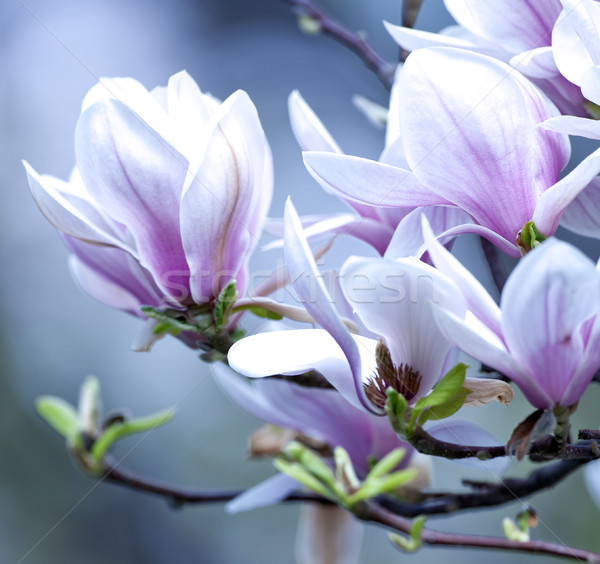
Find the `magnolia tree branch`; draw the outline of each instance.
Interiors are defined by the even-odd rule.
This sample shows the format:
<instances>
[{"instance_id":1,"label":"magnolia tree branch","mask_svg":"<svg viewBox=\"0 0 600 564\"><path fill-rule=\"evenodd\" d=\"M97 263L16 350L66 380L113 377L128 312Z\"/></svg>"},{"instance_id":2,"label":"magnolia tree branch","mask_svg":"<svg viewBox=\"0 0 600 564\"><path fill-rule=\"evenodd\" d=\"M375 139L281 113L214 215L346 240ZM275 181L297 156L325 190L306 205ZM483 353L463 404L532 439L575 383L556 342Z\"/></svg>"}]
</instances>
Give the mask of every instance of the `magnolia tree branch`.
<instances>
[{"instance_id":1,"label":"magnolia tree branch","mask_svg":"<svg viewBox=\"0 0 600 564\"><path fill-rule=\"evenodd\" d=\"M418 451L424 454L443 457L449 459L478 458L484 460L510 455L504 445L490 446L480 446L457 444L436 439L421 427L416 426L408 440ZM531 460L537 462L542 462L557 458L565 460L593 460L600 458L600 451L596 440L587 440L574 444L559 445L553 436L546 436L532 443L528 453ZM586 438L595 439L590 435L591 431L587 432Z\"/></svg>"},{"instance_id":2,"label":"magnolia tree branch","mask_svg":"<svg viewBox=\"0 0 600 564\"><path fill-rule=\"evenodd\" d=\"M395 502L365 502L357 505L353 511L360 519L380 524L399 532L410 534L411 521L405 518L419 515L448 513L463 509L502 504L551 486L565 477L586 461L562 461L536 471L524 480L512 479L500 484L476 484L480 491L470 494L440 494L439 499L432 499L419 504L399 504ZM600 563L600 554L543 541L515 542L503 538L445 533L426 528L421 531L420 538L423 544L506 550L544 554L589 562ZM133 489L160 496L177 506L187 503L221 503L230 501L243 492L239 490L211 491L195 491L169 486L138 477L120 469L107 460L102 479ZM297 492L287 497L283 502L314 502L328 504L333 503L316 494Z\"/></svg>"},{"instance_id":3,"label":"magnolia tree branch","mask_svg":"<svg viewBox=\"0 0 600 564\"><path fill-rule=\"evenodd\" d=\"M282 0L291 6L293 12L299 17L307 17L315 23L315 32L321 33L332 38L356 54L364 63L376 75L387 90L391 89L396 66L380 57L360 33L352 32L328 16L308 0Z\"/></svg>"},{"instance_id":4,"label":"magnolia tree branch","mask_svg":"<svg viewBox=\"0 0 600 564\"><path fill-rule=\"evenodd\" d=\"M491 243L483 237L480 237L480 240L484 256L488 264L493 280L498 291L501 294L508 275L507 269L505 267L502 263L502 257L500 251Z\"/></svg>"},{"instance_id":5,"label":"magnolia tree branch","mask_svg":"<svg viewBox=\"0 0 600 564\"><path fill-rule=\"evenodd\" d=\"M420 534L420 539L423 544L434 546L447 546L515 551L542 554L593 563L600 563L600 555L586 550L579 549L544 541L534 540L524 542L514 541L499 537L490 537L448 533L433 530L425 527ZM382 506L374 502L366 502L354 512L358 517L366 521L377 523L406 534L410 534L412 524L410 520L400 517Z\"/></svg>"}]
</instances>

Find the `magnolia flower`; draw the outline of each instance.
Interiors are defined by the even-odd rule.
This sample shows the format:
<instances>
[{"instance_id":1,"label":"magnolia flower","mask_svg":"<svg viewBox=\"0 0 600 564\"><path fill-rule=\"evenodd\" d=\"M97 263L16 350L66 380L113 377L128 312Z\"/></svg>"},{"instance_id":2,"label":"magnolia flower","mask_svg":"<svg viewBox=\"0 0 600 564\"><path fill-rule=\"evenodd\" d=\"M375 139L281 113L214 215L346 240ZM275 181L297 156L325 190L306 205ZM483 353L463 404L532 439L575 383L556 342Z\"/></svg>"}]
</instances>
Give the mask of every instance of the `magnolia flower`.
<instances>
[{"instance_id":1,"label":"magnolia flower","mask_svg":"<svg viewBox=\"0 0 600 564\"><path fill-rule=\"evenodd\" d=\"M593 153L561 181L559 175L569 159L570 149L567 136L538 128L539 123L558 114L557 109L538 89L514 69L495 59L463 50L444 48L430 48L416 51L410 55L397 79L394 116L398 118L398 129L408 167L392 166L362 158L319 152L307 152L304 158L309 171L323 186L357 202L399 207L425 205L444 205L457 207L468 213L474 221L450 229L438 236L448 238L467 231L484 236L509 255L520 256L516 240L525 223L533 220L541 233L547 237L555 232L564 209L581 192L600 169L600 152Z\"/></svg>"},{"instance_id":2,"label":"magnolia flower","mask_svg":"<svg viewBox=\"0 0 600 564\"><path fill-rule=\"evenodd\" d=\"M74 274L83 288L101 301L139 316L142 303L157 307L164 305L182 309L210 303L230 280L236 279L239 294L244 292L248 259L260 235L272 194L272 167L270 151L254 106L245 92L238 91L222 103L201 91L189 75L182 71L170 78L168 86L148 91L137 81L127 78L102 80L85 97L75 133L76 166L68 182L38 174L25 162L33 196L40 209L51 223L65 235Z\"/></svg>"},{"instance_id":3,"label":"magnolia flower","mask_svg":"<svg viewBox=\"0 0 600 564\"><path fill-rule=\"evenodd\" d=\"M541 88L563 113L585 116L584 99L576 82L559 69L553 32L558 25L557 19L562 9L560 0L532 0L525 2L521 0L444 0L447 9L459 25L450 26L437 34L385 23L390 34L401 47L409 51L431 46L445 46L468 50L484 54L510 64Z\"/></svg>"},{"instance_id":4,"label":"magnolia flower","mask_svg":"<svg viewBox=\"0 0 600 564\"><path fill-rule=\"evenodd\" d=\"M447 250L438 243L424 224L429 253L436 267L453 278L460 287L468 304L466 314L459 315L440 304L433 305L436 319L443 334L464 352L506 375L518 385L532 405L541 409L550 409L556 406L569 407L577 402L600 366L600 272L585 255L569 244L551 238L537 247L520 261L506 282L499 308L480 284Z\"/></svg>"},{"instance_id":5,"label":"magnolia flower","mask_svg":"<svg viewBox=\"0 0 600 564\"><path fill-rule=\"evenodd\" d=\"M245 376L257 378L278 374L295 375L314 369L330 382L348 402L357 407L378 414L383 414L386 399L385 390L390 384L403 394L410 404L429 393L449 368L448 362L451 358L451 344L438 329L431 304L439 303L460 318L466 311L466 302L457 286L449 278L432 267L414 258L392 260L380 258L366 259L351 257L341 269L340 278L345 297L362 323L381 340L350 333L342 322L320 277L302 231L299 219L289 200L286 206L285 256L293 286L303 305L322 329L277 331L249 336L234 344L227 355L230 366ZM478 395L473 404L488 403Z\"/></svg>"}]
</instances>

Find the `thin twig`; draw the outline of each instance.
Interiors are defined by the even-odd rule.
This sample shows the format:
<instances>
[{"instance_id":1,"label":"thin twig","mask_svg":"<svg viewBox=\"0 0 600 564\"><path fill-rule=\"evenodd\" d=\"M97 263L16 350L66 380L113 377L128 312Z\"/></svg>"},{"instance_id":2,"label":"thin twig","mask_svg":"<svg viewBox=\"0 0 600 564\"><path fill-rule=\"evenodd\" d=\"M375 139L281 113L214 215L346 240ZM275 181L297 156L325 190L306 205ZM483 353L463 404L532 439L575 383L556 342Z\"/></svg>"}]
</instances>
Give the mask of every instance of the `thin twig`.
<instances>
[{"instance_id":1,"label":"thin twig","mask_svg":"<svg viewBox=\"0 0 600 564\"><path fill-rule=\"evenodd\" d=\"M283 0L292 7L292 11L299 17L308 17L317 24L319 32L332 38L356 54L364 63L378 78L387 90L391 89L396 66L380 57L367 42L361 34L352 32L328 16L308 0Z\"/></svg>"},{"instance_id":2,"label":"thin twig","mask_svg":"<svg viewBox=\"0 0 600 564\"><path fill-rule=\"evenodd\" d=\"M537 540L533 540L525 542L513 541L499 537L490 537L448 533L433 530L425 527L420 534L420 538L423 544L434 546L451 546L465 548L474 548L504 550L542 554L587 562L600 563L600 554L581 549L573 548L560 544ZM360 518L367 521L377 523L406 534L410 534L411 521L398 516L375 502L366 502L354 513Z\"/></svg>"}]
</instances>

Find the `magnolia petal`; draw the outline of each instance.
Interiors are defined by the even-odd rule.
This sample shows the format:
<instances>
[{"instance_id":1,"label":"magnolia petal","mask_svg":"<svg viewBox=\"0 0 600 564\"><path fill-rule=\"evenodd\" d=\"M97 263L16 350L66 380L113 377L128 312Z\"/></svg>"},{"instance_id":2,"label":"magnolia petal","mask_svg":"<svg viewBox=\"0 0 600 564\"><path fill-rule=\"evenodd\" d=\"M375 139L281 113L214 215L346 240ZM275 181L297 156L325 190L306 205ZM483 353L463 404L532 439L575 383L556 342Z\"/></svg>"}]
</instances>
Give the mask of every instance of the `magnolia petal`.
<instances>
[{"instance_id":1,"label":"magnolia petal","mask_svg":"<svg viewBox=\"0 0 600 564\"><path fill-rule=\"evenodd\" d=\"M364 259L352 257L344 263L340 273L345 296L367 328L384 338L395 365L404 364L419 372L421 379L416 397L425 396L442 375L442 368L451 344L440 333L431 312L430 302L440 303L459 315L464 315L465 309L464 299L458 288L446 277L430 266L412 257L395 261L383 259Z\"/></svg>"},{"instance_id":2,"label":"magnolia petal","mask_svg":"<svg viewBox=\"0 0 600 564\"><path fill-rule=\"evenodd\" d=\"M480 406L485 405L495 400L502 404L508 406L514 397L514 392L509 384L501 380L484 378L475 378L467 377L464 382L464 387L471 390L465 401L464 406Z\"/></svg>"},{"instance_id":3,"label":"magnolia petal","mask_svg":"<svg viewBox=\"0 0 600 564\"><path fill-rule=\"evenodd\" d=\"M125 243L119 239L110 223L97 208L85 193L56 178L45 175L39 175L27 162L23 161L32 195L41 212L56 229L68 235L90 243L111 245L124 247L132 253Z\"/></svg>"},{"instance_id":4,"label":"magnolia petal","mask_svg":"<svg viewBox=\"0 0 600 564\"><path fill-rule=\"evenodd\" d=\"M69 256L69 267L74 278L80 287L87 293L95 299L108 306L123 310L142 318L140 307L143 303L134 295L121 286L99 274L99 272L88 266L74 255Z\"/></svg>"},{"instance_id":5,"label":"magnolia petal","mask_svg":"<svg viewBox=\"0 0 600 564\"><path fill-rule=\"evenodd\" d=\"M597 104L600 104L600 66L594 66L587 70L582 77L581 84L581 90L584 97L589 100Z\"/></svg>"},{"instance_id":6,"label":"magnolia petal","mask_svg":"<svg viewBox=\"0 0 600 564\"><path fill-rule=\"evenodd\" d=\"M539 198L532 218L536 226L542 234L549 236L554 234L564 211L567 207L585 188L600 171L600 148L587 157L571 172L543 193Z\"/></svg>"},{"instance_id":7,"label":"magnolia petal","mask_svg":"<svg viewBox=\"0 0 600 564\"><path fill-rule=\"evenodd\" d=\"M514 56L510 61L510 65L528 77L535 79L551 79L559 75L558 69L554 60L552 47L548 46L544 46L529 50Z\"/></svg>"},{"instance_id":8,"label":"magnolia petal","mask_svg":"<svg viewBox=\"0 0 600 564\"><path fill-rule=\"evenodd\" d=\"M470 217L463 211L455 207L443 206L428 206L415 209L404 217L399 224L384 254L384 258L394 259L402 257L414 256L420 258L425 251L424 239L421 227L421 216L427 217L433 226L436 235L444 232L454 226L461 225L471 221Z\"/></svg>"},{"instance_id":9,"label":"magnolia petal","mask_svg":"<svg viewBox=\"0 0 600 564\"><path fill-rule=\"evenodd\" d=\"M422 231L429 255L435 267L453 280L461 290L467 302L468 309L500 338L501 332L500 322L501 316L500 309L490 295L476 278L445 248L437 241L425 215L422 219Z\"/></svg>"},{"instance_id":10,"label":"magnolia petal","mask_svg":"<svg viewBox=\"0 0 600 564\"><path fill-rule=\"evenodd\" d=\"M440 440L456 444L487 447L492 446L502 446L496 438L474 423L466 421L455 420L453 421L444 421L427 428L428 433ZM510 457L506 456L484 461L474 458L456 460L455 462L476 469L489 473L500 479L510 466L512 461Z\"/></svg>"},{"instance_id":11,"label":"magnolia petal","mask_svg":"<svg viewBox=\"0 0 600 564\"><path fill-rule=\"evenodd\" d=\"M384 21L384 26L393 39L399 46L408 51L414 51L418 49L436 46L443 46L474 50L478 49L479 45L475 42L456 37L434 33L396 25Z\"/></svg>"},{"instance_id":12,"label":"magnolia petal","mask_svg":"<svg viewBox=\"0 0 600 564\"><path fill-rule=\"evenodd\" d=\"M94 104L80 116L76 131L76 156L83 180L91 195L106 214L125 225L134 236L139 258L142 265L152 272L158 284L166 295L181 298L181 292L187 293L187 265L181 241L178 216L180 195L187 168L187 161L164 139L128 107L116 100L108 99Z\"/></svg>"},{"instance_id":13,"label":"magnolia petal","mask_svg":"<svg viewBox=\"0 0 600 564\"><path fill-rule=\"evenodd\" d=\"M214 97L202 93L197 84L186 71L182 71L170 77L166 91L166 102L168 114L175 134L175 146L189 161L193 162L200 158L207 139L206 130L210 127L209 123L213 115L218 112L220 104Z\"/></svg>"},{"instance_id":14,"label":"magnolia petal","mask_svg":"<svg viewBox=\"0 0 600 564\"><path fill-rule=\"evenodd\" d=\"M509 256L516 258L521 256L520 251L516 244L512 243L491 229L471 222L453 227L435 236L438 240L446 243L454 239L457 235L470 233L478 235L486 239L503 252Z\"/></svg>"},{"instance_id":15,"label":"magnolia petal","mask_svg":"<svg viewBox=\"0 0 600 564\"><path fill-rule=\"evenodd\" d=\"M529 0L525 3L521 0L488 0L484 2L477 0L445 0L446 8L458 23L478 36L493 42L508 51L519 52L543 45L550 45L552 27L561 11L561 6L559 0Z\"/></svg>"},{"instance_id":16,"label":"magnolia petal","mask_svg":"<svg viewBox=\"0 0 600 564\"><path fill-rule=\"evenodd\" d=\"M296 564L357 564L360 560L365 527L348 511L335 505L311 504L306 504L302 507L298 535L296 541Z\"/></svg>"},{"instance_id":17,"label":"magnolia petal","mask_svg":"<svg viewBox=\"0 0 600 564\"><path fill-rule=\"evenodd\" d=\"M560 221L560 225L576 233L589 237L600 238L600 177L595 177L590 183L575 199L566 209Z\"/></svg>"},{"instance_id":18,"label":"magnolia petal","mask_svg":"<svg viewBox=\"0 0 600 564\"><path fill-rule=\"evenodd\" d=\"M566 136L557 134L543 135L537 123L558 114L556 107L528 81L511 67L494 59L468 51L446 48L433 48L414 52L406 61L399 82L401 104L399 114L402 121L406 157L416 178L437 194L466 211L480 224L513 241L524 224L531 219L538 194L556 182L559 173L568 160L570 149ZM446 72L451 66L453 73Z\"/></svg>"},{"instance_id":19,"label":"magnolia petal","mask_svg":"<svg viewBox=\"0 0 600 564\"><path fill-rule=\"evenodd\" d=\"M226 512L232 514L272 505L279 503L295 491L302 487L296 480L285 474L276 474L244 492L225 505Z\"/></svg>"},{"instance_id":20,"label":"magnolia petal","mask_svg":"<svg viewBox=\"0 0 600 564\"><path fill-rule=\"evenodd\" d=\"M319 238L325 235L338 234L344 234L351 235L373 246L382 255L392 235L392 230L378 220L367 217L358 217L354 214L321 214L323 215L304 216L300 218L303 228L303 233L307 240ZM281 236L283 234L284 224L282 220L271 220L266 231L272 234ZM281 247L284 240L276 240L262 247L262 251ZM371 206L372 215L376 217L380 212Z\"/></svg>"},{"instance_id":21,"label":"magnolia petal","mask_svg":"<svg viewBox=\"0 0 600 564\"><path fill-rule=\"evenodd\" d=\"M228 360L231 368L248 377L259 378L280 374L287 375L298 375L314 369L324 376L348 401L357 407L362 407L356 389L363 386L363 374L359 372L360 384L356 386L347 358L337 343L327 331L319 329L309 329L262 333L244 338L233 345L228 354ZM374 352L377 341L356 336L355 345L359 361L364 360L364 379L367 379L374 369Z\"/></svg>"},{"instance_id":22,"label":"magnolia petal","mask_svg":"<svg viewBox=\"0 0 600 564\"><path fill-rule=\"evenodd\" d=\"M134 257L120 248L92 245L64 235L63 240L69 251L75 255L71 260L72 274L83 290L99 301L113 307L125 310L139 317L144 317L140 310L140 305L150 305L156 307L163 305L161 292L154 284L149 273L142 268Z\"/></svg>"},{"instance_id":23,"label":"magnolia petal","mask_svg":"<svg viewBox=\"0 0 600 564\"><path fill-rule=\"evenodd\" d=\"M555 405L559 405L567 385L576 374L583 351L581 339L575 337L583 323L600 312L600 279L591 260L575 247L555 239L549 239L521 260L507 281L501 300L503 333L508 350L515 359L548 395Z\"/></svg>"},{"instance_id":24,"label":"magnolia petal","mask_svg":"<svg viewBox=\"0 0 600 564\"><path fill-rule=\"evenodd\" d=\"M552 131L594 139L600 139L600 122L592 119L572 116L557 116L541 123L539 126Z\"/></svg>"},{"instance_id":25,"label":"magnolia petal","mask_svg":"<svg viewBox=\"0 0 600 564\"><path fill-rule=\"evenodd\" d=\"M443 334L461 350L474 358L508 376L515 382L534 406L539 408L546 409L554 407L554 403L542 387L529 376L519 365L507 350L500 339L474 318L461 319L451 313L440 308L434 307L434 314L438 325Z\"/></svg>"},{"instance_id":26,"label":"magnolia petal","mask_svg":"<svg viewBox=\"0 0 600 564\"><path fill-rule=\"evenodd\" d=\"M552 42L555 61L562 75L575 84L580 85L586 70L600 63L600 8L593 0L562 0L563 10L554 27L552 35Z\"/></svg>"},{"instance_id":27,"label":"magnolia petal","mask_svg":"<svg viewBox=\"0 0 600 564\"><path fill-rule=\"evenodd\" d=\"M166 111L151 93L140 83L135 79L122 77L124 78L101 78L96 85L89 90L82 103L81 113L85 112L92 106L107 100L116 100L128 107L133 109L140 118L162 137L172 142L174 137L171 125L168 120Z\"/></svg>"},{"instance_id":28,"label":"magnolia petal","mask_svg":"<svg viewBox=\"0 0 600 564\"><path fill-rule=\"evenodd\" d=\"M328 153L303 152L305 166L309 172L325 190L356 202L369 204L374 206L405 207L450 204L447 200L431 191L420 183L411 171L362 158Z\"/></svg>"},{"instance_id":29,"label":"magnolia petal","mask_svg":"<svg viewBox=\"0 0 600 564\"><path fill-rule=\"evenodd\" d=\"M329 132L300 94L298 90L294 90L290 95L288 99L288 107L292 129L297 140L303 151L316 151L338 153L343 153Z\"/></svg>"},{"instance_id":30,"label":"magnolia petal","mask_svg":"<svg viewBox=\"0 0 600 564\"><path fill-rule=\"evenodd\" d=\"M363 386L361 362L361 352L356 342L341 321L334 307L322 280L319 276L315 262L303 233L299 218L289 198L285 207L285 240L284 251L291 283L299 299L318 324L327 330L340 347L347 359L351 371L354 388L354 394L346 398L353 404L358 402L370 411L377 411L366 397ZM346 397L351 392L346 381L329 381Z\"/></svg>"},{"instance_id":31,"label":"magnolia petal","mask_svg":"<svg viewBox=\"0 0 600 564\"><path fill-rule=\"evenodd\" d=\"M596 504L600 509L600 461L594 461L586 464L583 470L583 475L585 483L590 494Z\"/></svg>"}]
</instances>

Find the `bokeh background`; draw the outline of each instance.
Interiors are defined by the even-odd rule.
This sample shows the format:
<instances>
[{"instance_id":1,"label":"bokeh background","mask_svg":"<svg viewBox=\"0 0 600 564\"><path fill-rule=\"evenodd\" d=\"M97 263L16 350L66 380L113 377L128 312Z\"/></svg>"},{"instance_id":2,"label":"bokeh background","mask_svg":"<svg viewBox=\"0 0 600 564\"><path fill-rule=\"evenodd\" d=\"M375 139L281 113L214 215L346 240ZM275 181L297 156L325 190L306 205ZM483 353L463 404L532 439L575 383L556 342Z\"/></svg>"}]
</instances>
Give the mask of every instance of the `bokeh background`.
<instances>
[{"instance_id":1,"label":"bokeh background","mask_svg":"<svg viewBox=\"0 0 600 564\"><path fill-rule=\"evenodd\" d=\"M170 75L185 68L205 90L223 99L238 88L248 91L256 105L274 152L276 187L271 216L280 216L288 193L302 213L341 211L340 203L323 193L305 170L287 118L287 95L297 87L348 153L375 158L382 148L383 132L372 127L354 108L350 99L356 92L385 105L388 93L351 53L326 38L302 35L284 2L276 0L54 0L0 0L0 184L2 192L0 213L0 561L47 564L56 562L129 563L195 562L221 564L292 563L299 507L290 506L262 509L250 514L226 515L221 505L171 508L162 500L89 479L76 470L59 438L33 412L34 399L43 394L56 394L76 403L80 383L87 374L95 374L101 382L106 411L122 409L141 416L177 404L177 418L142 440L126 440L117 450L125 468L174 484L208 488L247 487L274 473L269 462L247 461L246 436L261 424L240 411L221 394L198 356L173 339L161 341L150 354L130 353L129 344L141 327L140 322L83 296L69 276L64 246L31 200L21 160L27 159L39 172L66 178L73 164L73 134L83 96L101 76L132 76L149 88L166 82ZM542 520L534 536L600 551L597 509L589 498L580 475L574 475L549 495L532 498ZM381 25L382 19L400 23L401 0L325 0L320 3L352 29L364 30L375 47L387 58L396 59L398 50ZM441 556L449 563L478 561L484 555L478 551L425 549L409 557L398 554L380 529L369 527L360 563L371 564L409 560L424 563ZM521 506L516 503L498 510L431 522L440 529L499 535L502 516L514 516ZM494 404L476 417L503 442L529 409L519 397L509 409ZM426 0L417 25L434 32L452 22L440 0ZM435 467L436 487L456 486L461 475L475 475L468 469L442 462ZM598 426L598 391L593 387L583 401L575 425ZM476 268L482 257L476 241L465 236L457 245L458 254ZM329 262L334 265L350 252L370 252L365 246L346 240L335 246ZM542 558L485 553L486 562L546 561ZM280 257L277 250L256 255L254 268L266 268ZM527 472L527 462L509 471L516 474ZM595 258L600 250L591 243L588 250ZM248 330L256 330L259 322L248 320ZM476 270L489 283L485 269Z\"/></svg>"}]
</instances>

